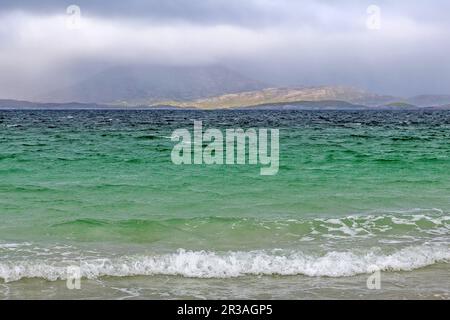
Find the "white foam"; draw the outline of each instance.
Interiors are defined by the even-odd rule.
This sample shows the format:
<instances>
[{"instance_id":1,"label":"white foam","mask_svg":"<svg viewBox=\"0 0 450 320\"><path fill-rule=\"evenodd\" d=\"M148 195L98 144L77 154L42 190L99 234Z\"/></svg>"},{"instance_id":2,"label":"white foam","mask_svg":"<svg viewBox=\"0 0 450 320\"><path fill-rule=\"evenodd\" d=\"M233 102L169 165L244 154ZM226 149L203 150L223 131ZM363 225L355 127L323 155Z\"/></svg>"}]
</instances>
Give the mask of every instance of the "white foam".
<instances>
[{"instance_id":1,"label":"white foam","mask_svg":"<svg viewBox=\"0 0 450 320\"><path fill-rule=\"evenodd\" d=\"M188 251L181 249L175 253L162 255L148 256L134 256L111 259L92 259L81 261L78 265L81 269L81 275L86 278L93 279L104 276L169 275L202 278L225 278L249 275L298 275L340 277L368 273L375 266L382 271L409 271L437 263L450 261L450 248L446 245L423 245L402 249L390 254L381 254L378 249L359 254L348 251L337 252L333 251L321 256L306 255L301 252L265 251L231 252L219 253L203 251ZM0 277L7 281L15 281L24 278L41 278L54 281L67 278L67 266L75 265L68 262L50 263L43 261L24 261L20 262L0 262Z\"/></svg>"}]
</instances>

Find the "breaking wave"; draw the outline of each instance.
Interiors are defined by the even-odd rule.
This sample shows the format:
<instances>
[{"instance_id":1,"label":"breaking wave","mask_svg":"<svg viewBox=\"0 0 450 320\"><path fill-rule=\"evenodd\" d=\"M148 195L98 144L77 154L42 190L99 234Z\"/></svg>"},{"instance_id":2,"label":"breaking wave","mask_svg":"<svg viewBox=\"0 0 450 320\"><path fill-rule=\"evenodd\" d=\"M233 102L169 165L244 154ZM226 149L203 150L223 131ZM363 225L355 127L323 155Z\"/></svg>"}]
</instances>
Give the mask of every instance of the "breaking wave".
<instances>
[{"instance_id":1,"label":"breaking wave","mask_svg":"<svg viewBox=\"0 0 450 320\"><path fill-rule=\"evenodd\" d=\"M279 275L286 276L293 275L339 277L353 276L359 274L370 273L376 270L385 271L409 271L438 263L450 263L450 249L448 245L421 245L408 247L386 254L377 249L371 249L365 252L337 251L332 251L320 256L307 255L299 251L265 250L247 251L212 252L208 251L188 251L181 249L174 253L150 256L146 255L126 256L115 258L103 258L87 259L72 263L68 261L51 263L47 261L0 262L0 277L6 282L19 280L25 278L41 278L52 281L68 279L68 266L77 266L83 278L94 279L105 276L125 277L130 276L148 276L165 275L201 278L226 278L253 275Z\"/></svg>"}]
</instances>

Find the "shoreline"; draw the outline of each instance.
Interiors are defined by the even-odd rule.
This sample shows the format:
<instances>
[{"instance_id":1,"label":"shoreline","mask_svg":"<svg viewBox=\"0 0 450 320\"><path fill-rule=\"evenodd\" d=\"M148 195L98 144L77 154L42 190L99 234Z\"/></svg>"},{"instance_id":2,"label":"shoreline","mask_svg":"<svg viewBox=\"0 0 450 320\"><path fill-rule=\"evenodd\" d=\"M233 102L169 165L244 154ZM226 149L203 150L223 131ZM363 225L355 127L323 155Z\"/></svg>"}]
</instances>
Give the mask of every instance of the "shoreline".
<instances>
[{"instance_id":1,"label":"shoreline","mask_svg":"<svg viewBox=\"0 0 450 320\"><path fill-rule=\"evenodd\" d=\"M402 299L450 300L450 288L447 280L450 269L450 265L443 263L411 271L393 272L381 272L381 289L366 289L367 275L337 278L323 277L289 276L248 276L225 279L209 279L187 278L179 276L148 276L118 277L104 277L93 280L82 279L80 289L67 289L66 280L48 281L41 279L28 279L7 283L0 281L0 299L116 299L120 300L125 299L191 299L195 300L212 299L255 299L270 300L277 299L297 300L348 299L352 300L369 299L395 300Z\"/></svg>"}]
</instances>

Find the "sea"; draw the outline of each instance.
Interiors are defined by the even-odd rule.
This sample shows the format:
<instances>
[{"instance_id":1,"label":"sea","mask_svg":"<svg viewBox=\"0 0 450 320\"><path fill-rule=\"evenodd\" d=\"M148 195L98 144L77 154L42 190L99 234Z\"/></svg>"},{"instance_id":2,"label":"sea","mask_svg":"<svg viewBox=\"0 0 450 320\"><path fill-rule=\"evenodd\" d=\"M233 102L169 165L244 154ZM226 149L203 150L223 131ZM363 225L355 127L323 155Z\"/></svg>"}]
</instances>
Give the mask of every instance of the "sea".
<instances>
[{"instance_id":1,"label":"sea","mask_svg":"<svg viewBox=\"0 0 450 320\"><path fill-rule=\"evenodd\" d=\"M450 299L450 111L426 110L155 110L0 110L0 299ZM260 175L260 165L174 164L170 156L175 144L171 139L172 132L183 127L192 131L194 120L202 121L204 129L279 129L279 169L275 175Z\"/></svg>"}]
</instances>

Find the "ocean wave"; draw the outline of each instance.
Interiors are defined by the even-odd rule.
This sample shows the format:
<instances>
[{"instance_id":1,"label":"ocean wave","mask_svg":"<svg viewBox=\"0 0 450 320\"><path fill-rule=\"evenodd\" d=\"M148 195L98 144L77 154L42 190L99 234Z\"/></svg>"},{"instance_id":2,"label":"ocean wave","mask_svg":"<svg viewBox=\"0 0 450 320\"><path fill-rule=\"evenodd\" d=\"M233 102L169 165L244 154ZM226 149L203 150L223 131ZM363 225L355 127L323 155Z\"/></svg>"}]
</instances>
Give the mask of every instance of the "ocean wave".
<instances>
[{"instance_id":1,"label":"ocean wave","mask_svg":"<svg viewBox=\"0 0 450 320\"><path fill-rule=\"evenodd\" d=\"M68 279L68 267L78 266L83 278L94 279L105 276L125 277L130 276L154 276L158 275L179 276L198 278L227 278L254 275L275 275L286 276L301 275L313 277L321 276L334 277L345 277L374 272L375 270L386 271L409 271L442 262L446 263L450 262L450 248L445 245L423 245L407 247L388 254L383 253L378 249L372 249L365 252L333 251L321 256L307 255L299 251L284 252L283 250L233 251L226 252L192 251L181 249L174 253L150 256L146 255L126 256L115 258L102 258L88 259L77 262L71 261L50 263L45 261L32 261L0 262L0 277L6 282L15 281L25 278L41 278L52 281Z\"/></svg>"},{"instance_id":2,"label":"ocean wave","mask_svg":"<svg viewBox=\"0 0 450 320\"><path fill-rule=\"evenodd\" d=\"M151 240L155 237L171 237L174 233L195 234L204 236L220 234L224 237L232 237L238 234L255 235L256 239L263 235L270 236L295 238L332 239L363 239L386 236L400 238L411 235L418 238L440 236L447 237L450 233L450 215L436 209L415 209L409 212L376 213L367 215L353 215L341 217L282 218L276 219L224 217L209 217L158 219L129 219L125 220L79 219L66 221L51 225L48 232L52 234L79 235L85 238L91 235L98 237L100 234L106 240L119 234L123 238L135 238L139 235L143 241L151 235Z\"/></svg>"}]
</instances>

